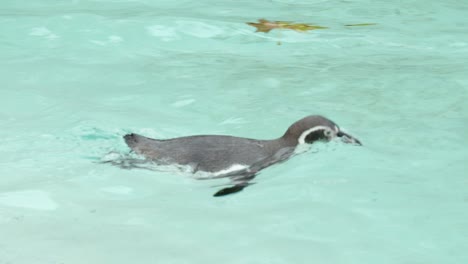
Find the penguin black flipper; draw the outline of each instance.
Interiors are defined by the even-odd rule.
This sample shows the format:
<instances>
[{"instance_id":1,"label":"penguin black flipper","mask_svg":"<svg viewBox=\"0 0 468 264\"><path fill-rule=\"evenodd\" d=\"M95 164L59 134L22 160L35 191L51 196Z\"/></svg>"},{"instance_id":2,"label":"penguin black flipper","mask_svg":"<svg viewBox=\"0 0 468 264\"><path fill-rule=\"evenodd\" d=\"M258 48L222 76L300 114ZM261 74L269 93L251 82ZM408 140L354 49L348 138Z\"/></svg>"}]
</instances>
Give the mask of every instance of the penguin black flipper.
<instances>
[{"instance_id":1,"label":"penguin black flipper","mask_svg":"<svg viewBox=\"0 0 468 264\"><path fill-rule=\"evenodd\" d=\"M279 163L283 162L289 158L293 154L294 148L283 148L272 156L268 157L257 162L252 165L249 169L242 172L238 172L228 176L234 184L233 186L221 189L212 196L218 197L236 193L242 191L246 187L253 184L249 182L256 177L259 171L264 168L269 166L275 163Z\"/></svg>"},{"instance_id":2,"label":"penguin black flipper","mask_svg":"<svg viewBox=\"0 0 468 264\"><path fill-rule=\"evenodd\" d=\"M243 190L247 185L238 184L231 187L225 188L222 189L217 192L212 196L217 197L218 197L227 195L239 192Z\"/></svg>"},{"instance_id":3,"label":"penguin black flipper","mask_svg":"<svg viewBox=\"0 0 468 264\"><path fill-rule=\"evenodd\" d=\"M250 183L251 180L255 178L256 174L257 173L250 173L246 175L242 175L231 177L231 181L232 181L234 185L230 187L224 188L220 190L213 195L214 197L218 197L227 195L239 192L243 190L246 187L255 183Z\"/></svg>"}]
</instances>

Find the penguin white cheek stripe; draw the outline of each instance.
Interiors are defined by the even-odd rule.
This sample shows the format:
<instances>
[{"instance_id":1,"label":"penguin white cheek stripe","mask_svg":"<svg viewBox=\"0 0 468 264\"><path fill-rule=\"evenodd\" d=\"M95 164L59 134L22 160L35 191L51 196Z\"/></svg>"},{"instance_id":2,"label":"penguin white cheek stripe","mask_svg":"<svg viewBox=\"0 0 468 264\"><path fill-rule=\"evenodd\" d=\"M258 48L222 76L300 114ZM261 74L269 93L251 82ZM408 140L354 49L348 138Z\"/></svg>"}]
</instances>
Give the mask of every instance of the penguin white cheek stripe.
<instances>
[{"instance_id":1,"label":"penguin white cheek stripe","mask_svg":"<svg viewBox=\"0 0 468 264\"><path fill-rule=\"evenodd\" d=\"M311 128L303 132L298 139L298 143L301 144L306 144L305 139L309 134L318 130L329 130L329 128L325 126L317 126L312 128Z\"/></svg>"}]
</instances>

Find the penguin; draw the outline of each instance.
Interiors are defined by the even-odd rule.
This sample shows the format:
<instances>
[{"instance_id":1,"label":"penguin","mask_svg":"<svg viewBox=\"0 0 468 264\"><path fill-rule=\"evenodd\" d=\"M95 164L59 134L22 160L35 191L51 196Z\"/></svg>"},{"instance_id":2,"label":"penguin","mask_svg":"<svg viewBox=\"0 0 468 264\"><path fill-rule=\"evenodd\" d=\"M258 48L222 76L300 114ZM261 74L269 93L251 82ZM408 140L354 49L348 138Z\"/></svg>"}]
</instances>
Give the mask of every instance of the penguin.
<instances>
[{"instance_id":1,"label":"penguin","mask_svg":"<svg viewBox=\"0 0 468 264\"><path fill-rule=\"evenodd\" d=\"M312 144L319 141L330 141L335 138L341 138L343 142L361 146L361 141L341 130L337 124L323 116L315 115L310 115L299 120L292 124L281 137L270 140L262 140L223 135L200 135L181 137L169 139L154 139L133 133L124 136L124 140L131 150L156 164L167 165L189 165L193 173L200 172L208 173L211 179L229 177L232 183L231 187L224 188L214 194L215 197L222 196L238 192L250 185L250 181L263 169L277 163L283 162L290 158L298 147L305 144Z\"/></svg>"}]
</instances>

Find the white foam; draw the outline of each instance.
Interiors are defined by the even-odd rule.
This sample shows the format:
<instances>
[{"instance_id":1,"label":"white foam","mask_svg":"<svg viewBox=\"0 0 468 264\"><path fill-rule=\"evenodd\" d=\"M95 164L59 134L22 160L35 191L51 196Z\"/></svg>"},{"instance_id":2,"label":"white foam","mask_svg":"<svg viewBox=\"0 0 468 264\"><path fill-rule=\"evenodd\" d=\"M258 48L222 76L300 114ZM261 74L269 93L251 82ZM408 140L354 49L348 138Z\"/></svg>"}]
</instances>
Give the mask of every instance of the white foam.
<instances>
[{"instance_id":1,"label":"white foam","mask_svg":"<svg viewBox=\"0 0 468 264\"><path fill-rule=\"evenodd\" d=\"M178 36L175 30L172 28L160 25L152 25L154 26L149 26L146 28L148 33L149 34L155 37L157 37L164 41L169 41L174 40L178 38Z\"/></svg>"},{"instance_id":2,"label":"white foam","mask_svg":"<svg viewBox=\"0 0 468 264\"><path fill-rule=\"evenodd\" d=\"M129 187L125 186L108 186L100 189L105 192L114 194L127 195L132 193L133 191L133 189Z\"/></svg>"},{"instance_id":3,"label":"white foam","mask_svg":"<svg viewBox=\"0 0 468 264\"><path fill-rule=\"evenodd\" d=\"M281 81L279 79L273 78L267 78L263 80L263 83L267 86L271 88L279 88L281 85Z\"/></svg>"},{"instance_id":4,"label":"white foam","mask_svg":"<svg viewBox=\"0 0 468 264\"><path fill-rule=\"evenodd\" d=\"M108 37L108 42L111 43L118 43L123 41L123 38L119 36L115 35L112 35Z\"/></svg>"},{"instance_id":5,"label":"white foam","mask_svg":"<svg viewBox=\"0 0 468 264\"><path fill-rule=\"evenodd\" d=\"M242 118L230 117L232 118L229 118L220 123L221 125L232 124L243 124L247 122Z\"/></svg>"},{"instance_id":6,"label":"white foam","mask_svg":"<svg viewBox=\"0 0 468 264\"><path fill-rule=\"evenodd\" d=\"M468 44L468 43L462 42L456 42L449 44L449 46L454 47L466 47Z\"/></svg>"},{"instance_id":7,"label":"white foam","mask_svg":"<svg viewBox=\"0 0 468 264\"><path fill-rule=\"evenodd\" d=\"M30 32L30 35L35 36L46 36L52 33L51 32L49 29L48 29L44 27L39 27L37 28L32 28Z\"/></svg>"},{"instance_id":8,"label":"white foam","mask_svg":"<svg viewBox=\"0 0 468 264\"><path fill-rule=\"evenodd\" d=\"M22 191L12 192L0 193L0 204L11 207L17 207L30 209L41 210L47 210L45 211L55 210L58 208L58 204L53 200L50 197L48 193L40 190L26 190Z\"/></svg>"},{"instance_id":9,"label":"white foam","mask_svg":"<svg viewBox=\"0 0 468 264\"><path fill-rule=\"evenodd\" d=\"M100 40L90 40L91 43L102 46L105 46L109 44L115 44L119 43L123 41L123 38L119 36L115 35L112 35L107 37L107 40L102 41Z\"/></svg>"},{"instance_id":10,"label":"white foam","mask_svg":"<svg viewBox=\"0 0 468 264\"><path fill-rule=\"evenodd\" d=\"M181 107L189 105L195 102L197 100L193 99L187 99L183 100L180 100L173 103L172 106L177 107Z\"/></svg>"},{"instance_id":11,"label":"white foam","mask_svg":"<svg viewBox=\"0 0 468 264\"><path fill-rule=\"evenodd\" d=\"M185 34L200 38L210 38L215 37L225 32L222 28L206 23L195 21L177 21L176 23L178 31L185 33Z\"/></svg>"},{"instance_id":12,"label":"white foam","mask_svg":"<svg viewBox=\"0 0 468 264\"><path fill-rule=\"evenodd\" d=\"M49 39L54 39L58 38L58 36L50 31L48 28L42 27L35 27L37 28L32 28L29 34L29 35L33 36L42 37Z\"/></svg>"},{"instance_id":13,"label":"white foam","mask_svg":"<svg viewBox=\"0 0 468 264\"><path fill-rule=\"evenodd\" d=\"M104 46L107 44L103 41L93 40L90 40L91 43L102 46Z\"/></svg>"}]
</instances>

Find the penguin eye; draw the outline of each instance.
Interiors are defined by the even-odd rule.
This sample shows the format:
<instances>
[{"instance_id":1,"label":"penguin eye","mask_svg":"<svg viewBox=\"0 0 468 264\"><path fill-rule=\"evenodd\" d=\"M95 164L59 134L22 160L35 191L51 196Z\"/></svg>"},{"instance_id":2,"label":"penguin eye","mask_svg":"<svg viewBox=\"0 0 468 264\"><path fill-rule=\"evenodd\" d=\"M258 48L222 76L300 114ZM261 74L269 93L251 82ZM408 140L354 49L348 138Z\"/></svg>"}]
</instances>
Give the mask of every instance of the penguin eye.
<instances>
[{"instance_id":1,"label":"penguin eye","mask_svg":"<svg viewBox=\"0 0 468 264\"><path fill-rule=\"evenodd\" d=\"M327 129L327 130L324 131L325 136L330 137L331 137L332 133L331 131Z\"/></svg>"}]
</instances>

